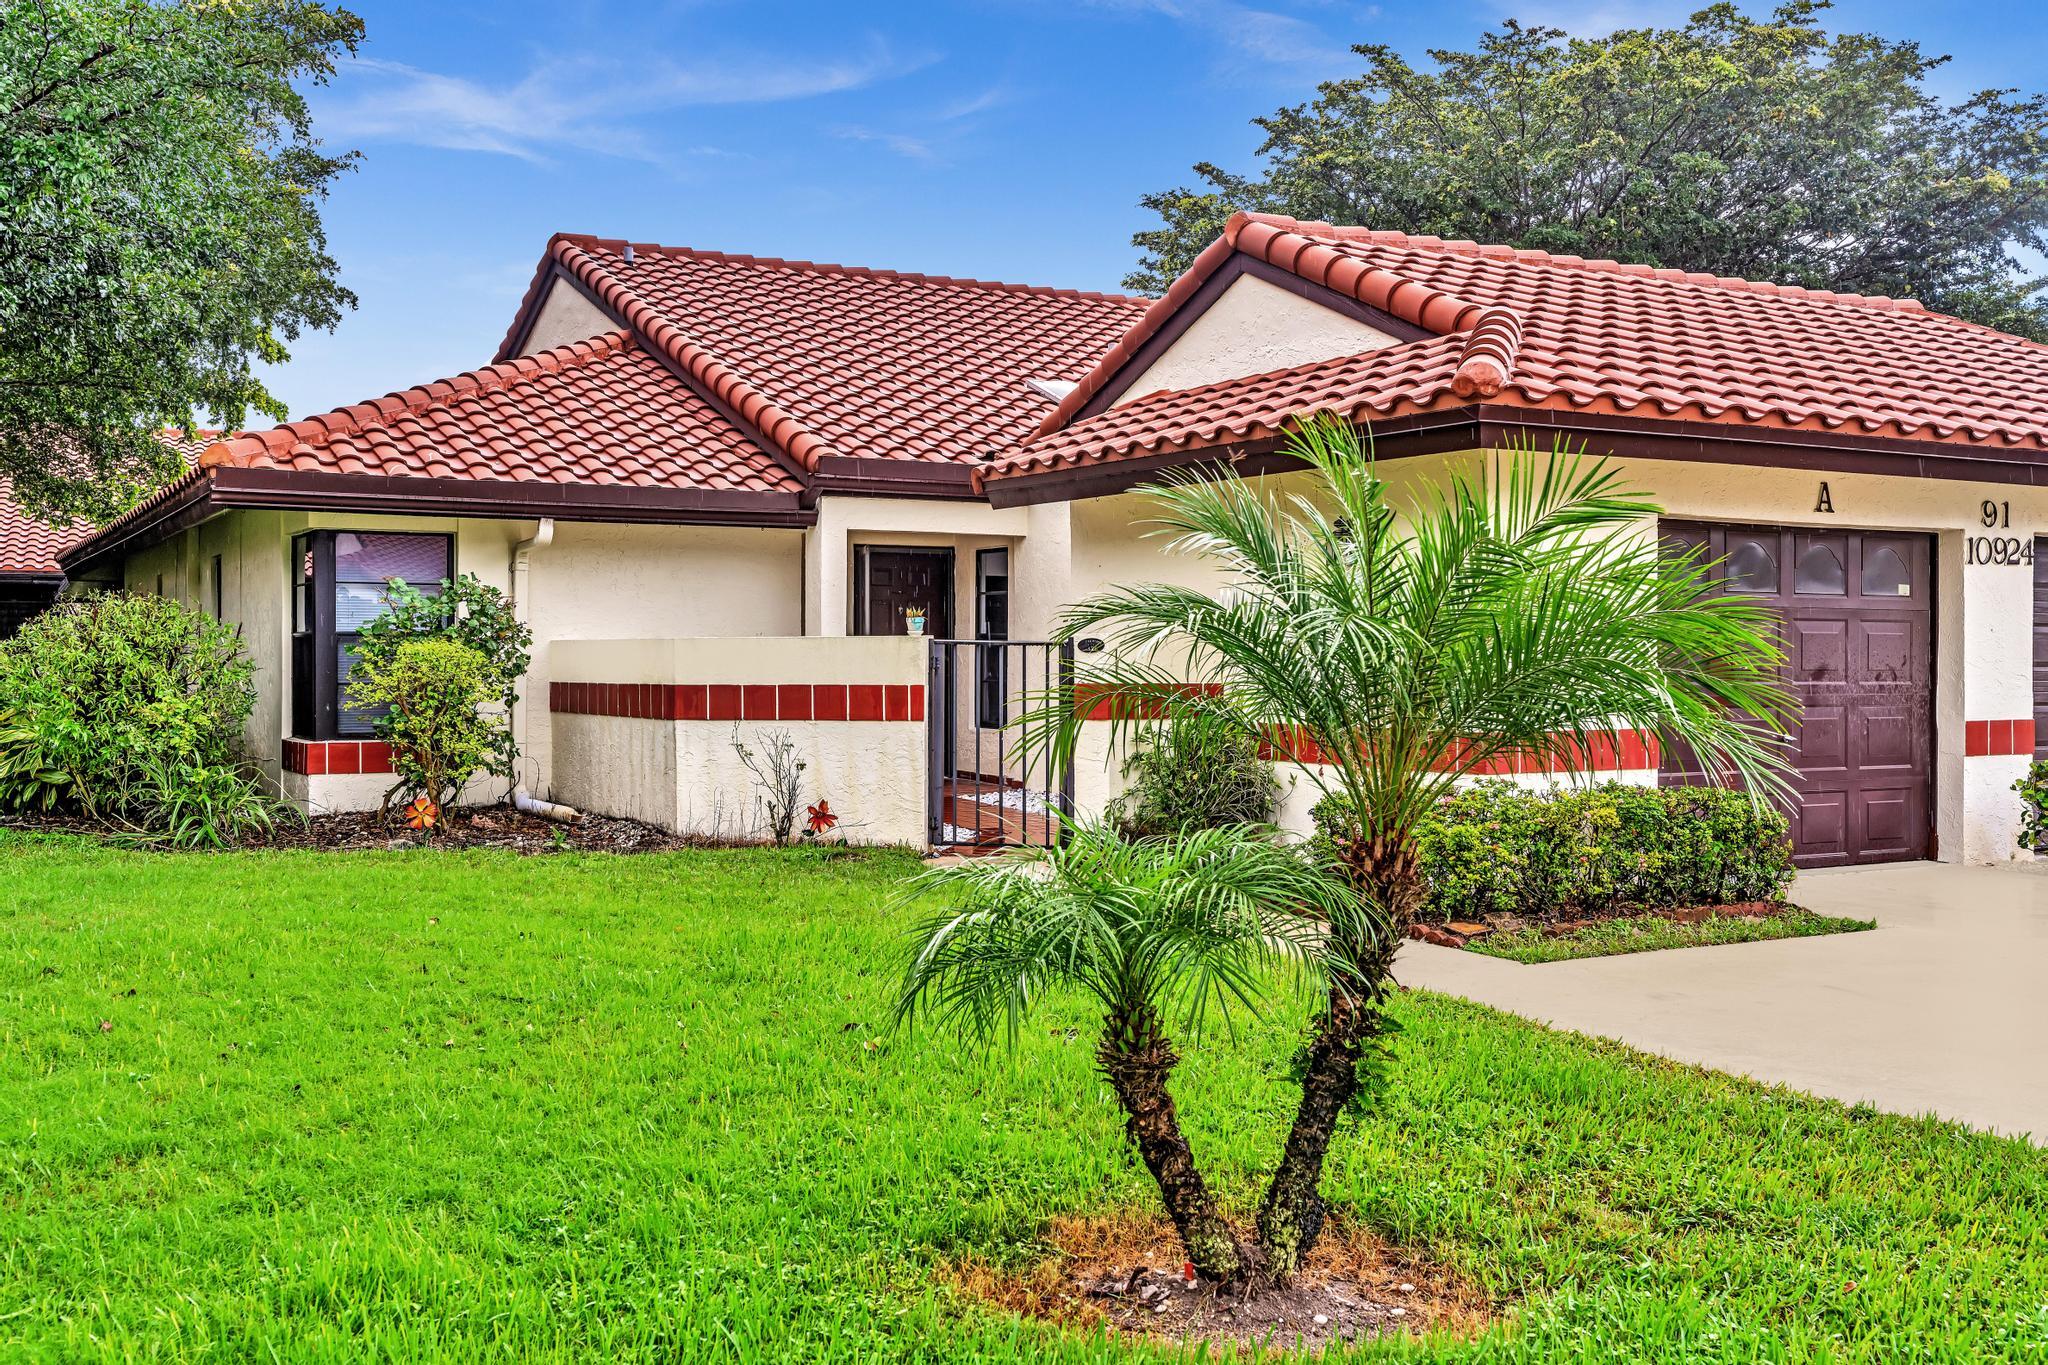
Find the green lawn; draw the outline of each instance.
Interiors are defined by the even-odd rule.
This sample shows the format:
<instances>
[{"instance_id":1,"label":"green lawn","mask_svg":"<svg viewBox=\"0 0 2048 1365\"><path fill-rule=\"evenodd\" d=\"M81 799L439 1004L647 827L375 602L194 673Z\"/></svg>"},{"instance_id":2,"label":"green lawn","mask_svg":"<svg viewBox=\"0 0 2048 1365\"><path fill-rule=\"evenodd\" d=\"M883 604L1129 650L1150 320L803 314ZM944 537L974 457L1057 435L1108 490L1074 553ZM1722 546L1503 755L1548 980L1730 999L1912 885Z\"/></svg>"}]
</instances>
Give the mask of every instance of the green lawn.
<instances>
[{"instance_id":1,"label":"green lawn","mask_svg":"<svg viewBox=\"0 0 2048 1365\"><path fill-rule=\"evenodd\" d=\"M1634 916L1598 922L1570 933L1550 936L1535 928L1486 935L1467 944L1467 950L1530 964L1667 949L1741 943L1786 938L1815 936L1875 929L1875 921L1822 915L1793 906L1782 913L1766 917L1722 916L1687 924L1654 915Z\"/></svg>"},{"instance_id":2,"label":"green lawn","mask_svg":"<svg viewBox=\"0 0 2048 1365\"><path fill-rule=\"evenodd\" d=\"M831 861L814 852L542 857L425 854L170 856L0 835L0 1357L53 1359L1136 1359L1141 1350L1008 1320L934 1288L933 1267L963 1255L1020 1261L1047 1215L1147 1204L1150 1192L1118 1146L1119 1118L1090 1075L1087 1009L1073 1003L1036 1022L1016 1060L969 1056L944 1039L888 1037L887 1014L904 914L886 899L912 861L892 854ZM1505 1325L1472 1342L1381 1347L1457 1360L2033 1359L2048 1355L2048 1158L2028 1146L1783 1094L1553 1034L1457 1002L1417 995L1401 1001L1401 1063L1379 1116L1341 1135L1328 1187L1362 1218L1459 1266L1509 1310ZM1289 1107L1290 1016L1195 1053L1179 1089L1193 1138L1235 1204L1250 1201Z\"/></svg>"}]
</instances>

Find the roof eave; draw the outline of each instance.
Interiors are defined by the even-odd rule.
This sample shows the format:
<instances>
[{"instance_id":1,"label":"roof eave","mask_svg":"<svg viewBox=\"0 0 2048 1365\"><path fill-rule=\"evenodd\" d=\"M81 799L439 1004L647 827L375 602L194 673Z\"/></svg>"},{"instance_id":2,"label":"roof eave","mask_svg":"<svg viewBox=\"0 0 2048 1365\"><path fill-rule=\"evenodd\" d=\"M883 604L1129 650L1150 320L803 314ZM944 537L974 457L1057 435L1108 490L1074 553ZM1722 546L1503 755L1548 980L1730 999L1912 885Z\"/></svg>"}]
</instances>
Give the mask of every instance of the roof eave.
<instances>
[{"instance_id":1,"label":"roof eave","mask_svg":"<svg viewBox=\"0 0 2048 1365\"><path fill-rule=\"evenodd\" d=\"M232 510L289 510L516 520L550 517L570 521L632 524L705 525L800 529L815 524L816 512L803 506L797 492L759 492L746 490L397 477L219 466L208 469L191 489L167 501L131 526L117 526L64 551L59 563L75 576L113 557L142 549L222 512Z\"/></svg>"},{"instance_id":2,"label":"roof eave","mask_svg":"<svg viewBox=\"0 0 2048 1365\"><path fill-rule=\"evenodd\" d=\"M1595 456L1802 469L1816 472L1977 481L2026 486L2048 486L2048 460L2036 449L1716 422L1571 412L1506 404L1475 404L1368 424L1377 459L1390 460L1435 453L1505 448L1518 443L1545 450L1557 442ZM1010 507L1114 495L1150 483L1169 470L1231 467L1249 475L1302 469L1302 463L1280 454L1282 437L1161 452L983 478L983 492L993 507Z\"/></svg>"}]
</instances>

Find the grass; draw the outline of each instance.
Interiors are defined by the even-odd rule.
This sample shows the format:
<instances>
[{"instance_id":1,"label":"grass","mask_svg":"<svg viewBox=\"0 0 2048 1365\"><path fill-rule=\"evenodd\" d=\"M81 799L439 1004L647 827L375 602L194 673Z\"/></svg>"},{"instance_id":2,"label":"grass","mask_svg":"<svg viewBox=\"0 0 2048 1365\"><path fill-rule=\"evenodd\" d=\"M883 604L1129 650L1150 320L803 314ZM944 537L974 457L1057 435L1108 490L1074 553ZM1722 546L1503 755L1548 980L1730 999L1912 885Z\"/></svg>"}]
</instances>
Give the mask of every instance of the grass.
<instances>
[{"instance_id":1,"label":"grass","mask_svg":"<svg viewBox=\"0 0 2048 1365\"><path fill-rule=\"evenodd\" d=\"M711 852L633 857L405 853L176 855L111 850L72 839L0 837L0 1358L56 1360L1132 1360L1169 1354L1002 1317L937 1285L936 1268L961 1258L1024 1264L1051 1216L1150 1207L1151 1192L1120 1145L1118 1115L1090 1072L1088 1010L1062 1001L1036 1019L1016 1058L971 1055L941 1036L891 1036L886 1025L906 913L888 901L907 857ZM1509 1313L1473 1340L1383 1344L1368 1355L1465 1361L2040 1360L2048 1351L2048 1156L2023 1143L1817 1101L1552 1033L1451 999L1401 997L1397 1066L1375 1114L1339 1135L1325 1189L1378 1231L1446 1259ZM1177 1090L1194 1142L1234 1207L1248 1208L1287 1117L1299 1012L1287 1008L1194 1050Z\"/></svg>"},{"instance_id":2,"label":"grass","mask_svg":"<svg viewBox=\"0 0 2048 1365\"><path fill-rule=\"evenodd\" d=\"M1488 934L1465 945L1469 951L1531 964L1677 948L1709 946L1874 930L1876 921L1822 915L1791 905L1779 913L1767 916L1714 916L1689 924L1654 915L1633 916L1597 922L1561 935L1550 936L1535 928Z\"/></svg>"}]
</instances>

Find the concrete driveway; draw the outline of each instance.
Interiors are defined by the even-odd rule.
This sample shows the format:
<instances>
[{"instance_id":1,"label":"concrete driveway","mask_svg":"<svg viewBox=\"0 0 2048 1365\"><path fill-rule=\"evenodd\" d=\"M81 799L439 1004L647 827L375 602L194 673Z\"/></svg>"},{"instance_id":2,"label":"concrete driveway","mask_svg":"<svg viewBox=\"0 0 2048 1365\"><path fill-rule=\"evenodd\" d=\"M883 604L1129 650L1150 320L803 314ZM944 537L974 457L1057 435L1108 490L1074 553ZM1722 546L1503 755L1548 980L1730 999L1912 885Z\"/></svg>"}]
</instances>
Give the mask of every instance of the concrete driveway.
<instances>
[{"instance_id":1,"label":"concrete driveway","mask_svg":"<svg viewBox=\"0 0 2048 1365\"><path fill-rule=\"evenodd\" d=\"M1928 1113L2048 1144L2048 866L1969 867L1916 863L1801 874L1790 898L1819 912L1876 919L1875 932L1525 965L1421 943L1406 944L1396 966L1402 984L1459 995L1569 1030L1604 1036L1666 1057L1907 1114Z\"/></svg>"}]
</instances>

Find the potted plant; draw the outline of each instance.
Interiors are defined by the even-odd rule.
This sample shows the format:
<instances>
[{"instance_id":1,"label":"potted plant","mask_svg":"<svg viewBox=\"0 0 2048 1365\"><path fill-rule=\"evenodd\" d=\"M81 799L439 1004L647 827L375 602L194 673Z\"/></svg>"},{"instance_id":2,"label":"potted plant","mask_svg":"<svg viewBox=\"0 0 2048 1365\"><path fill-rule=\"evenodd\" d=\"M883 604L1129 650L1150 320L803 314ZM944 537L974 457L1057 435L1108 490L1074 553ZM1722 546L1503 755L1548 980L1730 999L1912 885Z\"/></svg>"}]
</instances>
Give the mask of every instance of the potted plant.
<instances>
[{"instance_id":1,"label":"potted plant","mask_svg":"<svg viewBox=\"0 0 2048 1365\"><path fill-rule=\"evenodd\" d=\"M907 633L912 636L920 636L924 634L927 618L926 608L920 605L905 606L904 613L906 621Z\"/></svg>"}]
</instances>

